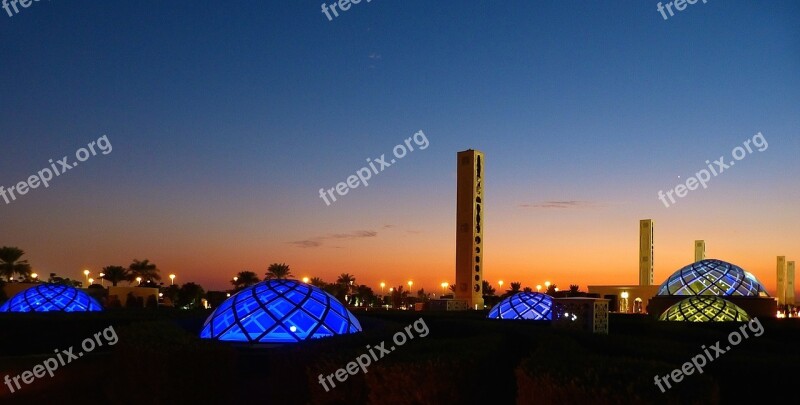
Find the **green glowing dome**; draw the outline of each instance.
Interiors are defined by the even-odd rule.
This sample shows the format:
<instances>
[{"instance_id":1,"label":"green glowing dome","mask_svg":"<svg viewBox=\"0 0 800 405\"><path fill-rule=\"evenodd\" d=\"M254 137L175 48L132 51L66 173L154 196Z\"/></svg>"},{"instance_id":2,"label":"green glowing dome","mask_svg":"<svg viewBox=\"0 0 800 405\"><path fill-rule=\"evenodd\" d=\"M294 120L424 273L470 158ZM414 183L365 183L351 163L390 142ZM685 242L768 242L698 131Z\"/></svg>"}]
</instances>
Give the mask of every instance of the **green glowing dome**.
<instances>
[{"instance_id":1,"label":"green glowing dome","mask_svg":"<svg viewBox=\"0 0 800 405\"><path fill-rule=\"evenodd\" d=\"M660 316L659 320L672 321L705 322L713 322L748 321L750 318L746 312L735 304L717 296L692 296L681 301L671 306Z\"/></svg>"}]
</instances>

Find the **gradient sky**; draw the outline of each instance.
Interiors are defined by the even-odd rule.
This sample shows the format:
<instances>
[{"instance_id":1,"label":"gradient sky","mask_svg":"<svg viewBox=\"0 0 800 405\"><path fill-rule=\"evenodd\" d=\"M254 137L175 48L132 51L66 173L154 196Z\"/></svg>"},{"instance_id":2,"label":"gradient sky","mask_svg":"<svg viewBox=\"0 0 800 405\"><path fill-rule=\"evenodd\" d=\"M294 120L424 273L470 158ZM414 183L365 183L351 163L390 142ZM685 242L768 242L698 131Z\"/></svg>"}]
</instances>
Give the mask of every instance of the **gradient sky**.
<instances>
[{"instance_id":1,"label":"gradient sky","mask_svg":"<svg viewBox=\"0 0 800 405\"><path fill-rule=\"evenodd\" d=\"M531 286L549 280L559 285L637 283L638 219L656 220L655 282L693 260L693 240L706 239L709 257L730 261L752 272L774 293L776 255L799 261L800 180L800 3L793 1L701 1L664 22L653 1L588 2L584 1L363 1L331 22L320 12L320 1L38 1L11 18L0 9L0 52L4 74L0 76L0 135L4 151L0 160L0 185L9 187L65 156L106 133L114 151L95 157L8 205L0 200L0 245L20 246L37 273L81 278L81 271L148 258L180 282L195 281L210 289L223 289L236 271L253 270L262 276L270 262L288 262L296 276L317 276L329 281L345 271L379 291L380 280L395 287L413 278L415 285L439 292L441 281L454 282L455 152L471 148L486 152L485 276L494 286L499 279ZM770 144L667 209L657 198L657 191L670 189L760 131ZM317 190L334 186L420 129L428 136L430 147L412 153L327 207Z\"/></svg>"}]
</instances>

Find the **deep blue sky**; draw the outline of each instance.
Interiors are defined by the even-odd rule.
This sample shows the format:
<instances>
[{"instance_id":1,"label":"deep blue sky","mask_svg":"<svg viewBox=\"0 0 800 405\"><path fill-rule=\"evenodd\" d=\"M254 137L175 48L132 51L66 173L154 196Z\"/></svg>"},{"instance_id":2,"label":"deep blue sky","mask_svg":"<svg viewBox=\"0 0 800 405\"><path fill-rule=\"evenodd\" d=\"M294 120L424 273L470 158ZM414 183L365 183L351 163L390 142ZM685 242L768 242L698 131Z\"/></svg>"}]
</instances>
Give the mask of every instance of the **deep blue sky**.
<instances>
[{"instance_id":1,"label":"deep blue sky","mask_svg":"<svg viewBox=\"0 0 800 405\"><path fill-rule=\"evenodd\" d=\"M147 257L165 268L211 284L247 267L260 271L271 261L288 261L300 272L326 277L348 270L372 284L386 273L435 280L451 278L455 152L472 147L487 153L487 273L490 277L542 278L546 274L598 281L592 270L575 273L571 265L557 265L564 252L547 245L556 230L583 236L557 244L589 244L635 267L636 219L652 217L663 223L665 248L656 278L664 278L686 259L669 255L670 247L707 237L696 231L711 227L709 244L726 253L741 252L750 239L770 241L737 258L763 279L775 279L769 266L777 254L800 255L796 242L800 136L800 3L793 1L701 1L664 22L653 1L371 1L363 1L331 22L320 12L320 1L41 1L10 18L0 9L0 101L0 136L5 149L0 162L0 185L8 187L106 133L114 152L90 161L8 206L0 200L1 244L20 246L39 269L70 274ZM667 210L656 198L656 191L668 188L760 131L771 146ZM414 153L328 208L320 201L316 190L331 187L420 129L428 135L431 147ZM378 238L340 238L341 250L299 248L291 242L361 231L378 230ZM548 201L579 201L589 207L572 215L520 207ZM636 280L611 259L597 266L615 282ZM601 245L618 236L632 238L623 250ZM408 250L419 250L419 258L406 257Z\"/></svg>"}]
</instances>

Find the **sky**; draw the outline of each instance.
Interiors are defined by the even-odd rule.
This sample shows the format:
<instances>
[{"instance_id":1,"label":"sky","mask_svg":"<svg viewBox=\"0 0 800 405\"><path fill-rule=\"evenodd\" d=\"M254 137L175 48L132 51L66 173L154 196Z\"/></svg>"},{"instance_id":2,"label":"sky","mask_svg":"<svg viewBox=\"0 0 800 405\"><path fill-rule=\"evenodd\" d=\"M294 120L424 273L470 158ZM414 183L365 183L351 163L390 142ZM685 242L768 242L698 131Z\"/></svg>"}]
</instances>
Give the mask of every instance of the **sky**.
<instances>
[{"instance_id":1,"label":"sky","mask_svg":"<svg viewBox=\"0 0 800 405\"><path fill-rule=\"evenodd\" d=\"M70 167L82 147L85 161L7 203L0 198L0 245L20 247L36 272L81 279L83 268L98 274L103 267L147 258L180 283L192 281L212 290L230 288L229 281L238 271L251 270L262 276L270 263L286 262L296 277L319 277L330 282L343 272L376 289L414 282L414 287L439 292L441 282L455 282L455 153L474 148L486 153L484 276L490 283L519 281L530 287L550 281L558 285L637 284L639 219L655 219L655 282L693 261L693 240L706 240L708 256L732 262L753 273L774 293L776 255L799 261L800 147L800 4L795 1L700 1L664 20L655 1L505 1L501 2L361 1L329 21L317 1L37 1L10 17L0 8L0 95L1 187L11 188L67 156ZM724 155L728 162L735 147L762 140L769 146L751 153L668 207L658 198ZM327 206L318 190L331 189L382 155L393 158L392 149L410 137L414 150ZM413 141L419 130L428 141L425 149Z\"/></svg>"}]
</instances>

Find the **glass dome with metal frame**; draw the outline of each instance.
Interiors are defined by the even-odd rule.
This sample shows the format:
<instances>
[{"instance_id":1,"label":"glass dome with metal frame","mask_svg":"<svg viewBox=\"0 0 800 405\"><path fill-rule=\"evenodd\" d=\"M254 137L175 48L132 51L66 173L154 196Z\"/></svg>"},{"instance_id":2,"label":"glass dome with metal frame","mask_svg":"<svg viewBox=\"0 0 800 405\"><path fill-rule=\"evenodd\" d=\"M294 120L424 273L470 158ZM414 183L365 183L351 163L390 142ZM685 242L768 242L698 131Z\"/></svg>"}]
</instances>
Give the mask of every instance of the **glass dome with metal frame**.
<instances>
[{"instance_id":1,"label":"glass dome with metal frame","mask_svg":"<svg viewBox=\"0 0 800 405\"><path fill-rule=\"evenodd\" d=\"M224 341L258 343L289 343L344 334L361 332L362 328L358 320L339 300L315 286L294 280L281 279L265 280L245 288L226 300L207 318L199 337Z\"/></svg>"},{"instance_id":2,"label":"glass dome with metal frame","mask_svg":"<svg viewBox=\"0 0 800 405\"><path fill-rule=\"evenodd\" d=\"M48 284L39 284L18 293L0 307L0 312L92 312L104 310L99 302L84 292L73 287L61 284Z\"/></svg>"},{"instance_id":3,"label":"glass dome with metal frame","mask_svg":"<svg viewBox=\"0 0 800 405\"><path fill-rule=\"evenodd\" d=\"M740 267L724 261L713 259L707 259L685 266L671 275L660 287L657 295L687 295L740 296L768 296L764 287L752 274L747 272Z\"/></svg>"},{"instance_id":4,"label":"glass dome with metal frame","mask_svg":"<svg viewBox=\"0 0 800 405\"><path fill-rule=\"evenodd\" d=\"M520 292L504 299L492 308L488 314L488 318L499 319L517 319L540 320L552 320L551 310L553 301L549 295L536 292Z\"/></svg>"},{"instance_id":5,"label":"glass dome with metal frame","mask_svg":"<svg viewBox=\"0 0 800 405\"><path fill-rule=\"evenodd\" d=\"M716 296L694 296L682 300L668 308L658 319L665 321L712 322L748 321L750 317L744 310L731 302Z\"/></svg>"}]
</instances>

